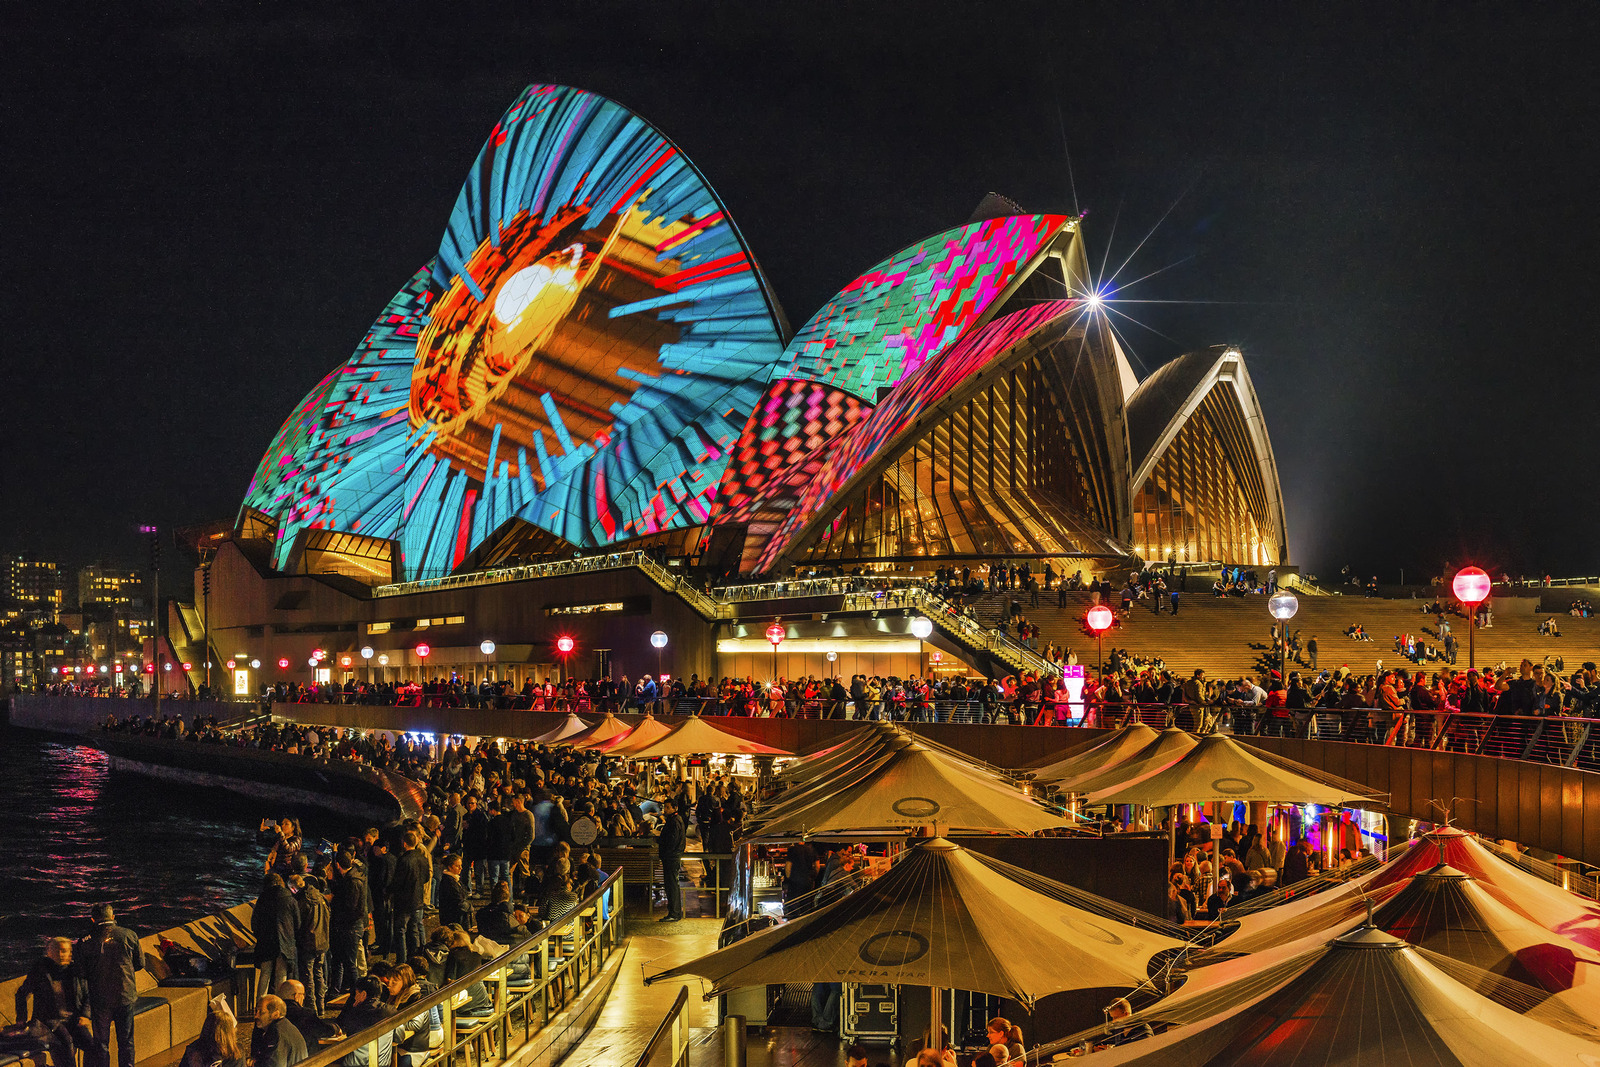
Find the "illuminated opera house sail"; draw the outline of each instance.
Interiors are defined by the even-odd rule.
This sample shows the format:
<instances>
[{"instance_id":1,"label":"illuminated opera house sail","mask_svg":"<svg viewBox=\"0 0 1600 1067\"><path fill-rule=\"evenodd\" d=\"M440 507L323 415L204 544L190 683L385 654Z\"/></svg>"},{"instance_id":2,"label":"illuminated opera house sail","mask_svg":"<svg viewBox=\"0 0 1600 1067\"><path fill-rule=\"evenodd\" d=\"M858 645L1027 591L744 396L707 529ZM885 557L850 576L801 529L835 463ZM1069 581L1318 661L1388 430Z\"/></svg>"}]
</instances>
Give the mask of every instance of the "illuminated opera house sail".
<instances>
[{"instance_id":1,"label":"illuminated opera house sail","mask_svg":"<svg viewBox=\"0 0 1600 1067\"><path fill-rule=\"evenodd\" d=\"M772 574L797 566L1026 557L1126 563L1135 559L1278 563L1288 556L1281 497L1263 417L1237 349L1203 349L1138 380L1093 299L1078 218L1027 212L991 194L971 219L899 250L857 276L794 332L724 205L676 144L622 105L582 90L537 84L524 91L494 128L463 185L435 255L398 291L348 359L313 388L277 434L250 484L235 534L266 546L278 571L343 574L371 585L641 544L714 570Z\"/></svg>"}]
</instances>

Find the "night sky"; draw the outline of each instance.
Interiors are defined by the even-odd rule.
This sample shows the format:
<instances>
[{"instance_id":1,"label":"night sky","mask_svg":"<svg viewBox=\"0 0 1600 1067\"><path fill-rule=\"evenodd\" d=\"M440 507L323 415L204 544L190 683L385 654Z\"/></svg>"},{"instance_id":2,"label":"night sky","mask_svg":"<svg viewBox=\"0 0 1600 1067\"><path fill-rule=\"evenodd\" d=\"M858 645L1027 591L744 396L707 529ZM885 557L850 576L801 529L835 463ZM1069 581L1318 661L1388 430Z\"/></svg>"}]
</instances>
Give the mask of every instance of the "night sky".
<instances>
[{"instance_id":1,"label":"night sky","mask_svg":"<svg viewBox=\"0 0 1600 1067\"><path fill-rule=\"evenodd\" d=\"M68 561L139 557L135 526L232 519L259 457L296 400L349 353L388 298L432 254L459 186L489 129L528 82L581 86L625 103L677 141L723 197L796 326L857 272L909 242L961 222L991 189L1035 211L1084 209L1091 259L1130 286L1118 320L1142 373L1187 349L1226 341L1242 347L1264 405L1286 493L1293 558L1326 577L1347 563L1389 581L1436 573L1446 559L1523 573L1597 574L1595 306L1600 302L1600 83L1593 75L1600 7L1555 5L1390 8L1371 5L964 4L564 5L585 15L540 15L560 6L150 3L103 11L42 3L8 11L0 84L5 389L0 394L0 550L34 549Z\"/></svg>"}]
</instances>

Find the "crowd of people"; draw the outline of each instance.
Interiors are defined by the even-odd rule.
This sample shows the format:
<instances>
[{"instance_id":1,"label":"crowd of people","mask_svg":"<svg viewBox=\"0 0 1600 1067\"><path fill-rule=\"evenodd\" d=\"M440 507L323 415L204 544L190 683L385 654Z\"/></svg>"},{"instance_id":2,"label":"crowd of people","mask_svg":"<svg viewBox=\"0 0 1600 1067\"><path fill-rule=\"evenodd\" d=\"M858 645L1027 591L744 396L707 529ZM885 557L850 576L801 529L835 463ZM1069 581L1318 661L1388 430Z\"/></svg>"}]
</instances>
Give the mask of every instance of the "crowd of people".
<instances>
[{"instance_id":1,"label":"crowd of people","mask_svg":"<svg viewBox=\"0 0 1600 1067\"><path fill-rule=\"evenodd\" d=\"M598 849L574 844L574 825L583 840L652 838L663 867L667 922L684 918L679 868L693 838L709 853L729 853L745 814L745 789L731 776L661 781L648 790L627 775L618 758L525 742L443 740L276 722L237 728L172 715L109 717L102 727L110 732L260 749L372 765L414 779L426 794L426 812L385 832L374 827L340 842L309 842L295 818L262 822L263 882L251 916L258 996L248 1044L223 998L212 1002L202 1035L185 1052L181 1067L291 1067L321 1045L393 1019L392 1043L419 1052L439 1044L439 1019L406 1008L572 914L607 878ZM107 1048L115 1031L123 1067L132 1067L134 974L144 963L136 935L116 925L110 905L95 906L95 931L80 941L53 937L18 993L18 1016L50 1050L53 1067L73 1067L75 1049L86 1051L87 1067L109 1067ZM491 1009L488 989L476 982L458 1012L481 1013ZM367 1067L360 1049L342 1067ZM512 960L513 973L528 974L530 960Z\"/></svg>"}]
</instances>

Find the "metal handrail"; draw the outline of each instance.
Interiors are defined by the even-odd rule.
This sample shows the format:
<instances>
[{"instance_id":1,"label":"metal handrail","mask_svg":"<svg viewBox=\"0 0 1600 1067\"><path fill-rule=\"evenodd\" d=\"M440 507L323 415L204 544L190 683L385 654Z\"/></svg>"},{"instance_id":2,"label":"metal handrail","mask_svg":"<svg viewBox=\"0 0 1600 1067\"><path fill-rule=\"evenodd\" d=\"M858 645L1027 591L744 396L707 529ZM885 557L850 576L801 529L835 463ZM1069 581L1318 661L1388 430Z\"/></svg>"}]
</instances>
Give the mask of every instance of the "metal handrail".
<instances>
[{"instance_id":1,"label":"metal handrail","mask_svg":"<svg viewBox=\"0 0 1600 1067\"><path fill-rule=\"evenodd\" d=\"M676 1067L687 1064L689 1047L687 1017L688 988L685 984L680 990L673 1004L636 1061L636 1067ZM660 1054L664 1051L669 1053L664 1059Z\"/></svg>"},{"instance_id":2,"label":"metal handrail","mask_svg":"<svg viewBox=\"0 0 1600 1067\"><path fill-rule=\"evenodd\" d=\"M570 914L509 948L508 952L368 1028L313 1053L302 1063L307 1067L331 1067L346 1056L365 1048L368 1067L379 1067L382 1043L408 1022L440 1009L444 1017L445 1039L438 1048L429 1048L420 1062L413 1060L414 1067L455 1062L455 1057L486 1032L497 1036L504 1059L510 1059L511 1015L519 1010L525 1012L537 997L543 1018L537 1029L524 1017L522 1045L549 1022L553 1013L549 987L574 975L581 990L620 944L619 930L623 908L621 870L609 875L598 889L579 903ZM494 1011L488 1016L471 1016L469 1025L460 1028L454 1006L480 981L493 987ZM509 988L509 973L516 959L529 955L535 963L532 983L516 990ZM571 952L558 959L553 956L551 943L570 939ZM595 914L594 932L585 939L581 923L592 908Z\"/></svg>"}]
</instances>

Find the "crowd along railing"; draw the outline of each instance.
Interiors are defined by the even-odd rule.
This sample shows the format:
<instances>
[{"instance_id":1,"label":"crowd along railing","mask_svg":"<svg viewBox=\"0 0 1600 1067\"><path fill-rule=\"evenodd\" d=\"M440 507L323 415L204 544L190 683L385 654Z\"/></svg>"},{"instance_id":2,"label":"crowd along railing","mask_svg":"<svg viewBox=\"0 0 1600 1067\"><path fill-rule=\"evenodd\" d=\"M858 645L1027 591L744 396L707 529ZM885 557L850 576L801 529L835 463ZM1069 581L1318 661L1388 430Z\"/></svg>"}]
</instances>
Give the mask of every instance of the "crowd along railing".
<instances>
[{"instance_id":1,"label":"crowd along railing","mask_svg":"<svg viewBox=\"0 0 1600 1067\"><path fill-rule=\"evenodd\" d=\"M618 870L566 916L516 944L495 959L372 1026L312 1053L301 1067L332 1067L348 1056L365 1067L404 1062L407 1067L449 1067L462 1062L482 1067L510 1060L544 1030L561 1008L587 989L622 942L623 884ZM426 1051L403 1053L395 1047L397 1033L412 1026L439 1036ZM486 1012L469 1014L463 1009L478 982L487 987L493 1006Z\"/></svg>"}]
</instances>

